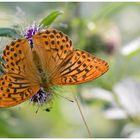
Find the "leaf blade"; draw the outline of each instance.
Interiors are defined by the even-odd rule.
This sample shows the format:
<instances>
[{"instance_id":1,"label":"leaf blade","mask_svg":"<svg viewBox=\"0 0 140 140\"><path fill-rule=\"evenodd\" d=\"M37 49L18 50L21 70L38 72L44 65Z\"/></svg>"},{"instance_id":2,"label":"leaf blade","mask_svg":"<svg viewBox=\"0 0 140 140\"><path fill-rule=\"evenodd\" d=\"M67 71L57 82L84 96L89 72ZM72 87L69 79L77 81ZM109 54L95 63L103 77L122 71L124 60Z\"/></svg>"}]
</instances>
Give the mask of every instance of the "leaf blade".
<instances>
[{"instance_id":1,"label":"leaf blade","mask_svg":"<svg viewBox=\"0 0 140 140\"><path fill-rule=\"evenodd\" d=\"M9 37L14 39L18 38L22 37L21 36L15 29L6 27L4 28L0 28L0 37Z\"/></svg>"},{"instance_id":2,"label":"leaf blade","mask_svg":"<svg viewBox=\"0 0 140 140\"><path fill-rule=\"evenodd\" d=\"M51 13L40 22L40 26L45 27L51 25L54 20L60 15L64 13L63 11L55 11Z\"/></svg>"}]
</instances>

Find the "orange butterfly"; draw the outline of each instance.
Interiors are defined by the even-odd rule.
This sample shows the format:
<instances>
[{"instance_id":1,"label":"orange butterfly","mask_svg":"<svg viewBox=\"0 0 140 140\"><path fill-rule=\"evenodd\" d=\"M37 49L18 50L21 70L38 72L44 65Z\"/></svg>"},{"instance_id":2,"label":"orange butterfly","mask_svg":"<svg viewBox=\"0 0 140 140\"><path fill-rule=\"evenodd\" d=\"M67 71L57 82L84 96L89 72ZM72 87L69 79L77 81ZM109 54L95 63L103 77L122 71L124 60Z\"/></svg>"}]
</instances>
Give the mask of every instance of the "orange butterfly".
<instances>
[{"instance_id":1,"label":"orange butterfly","mask_svg":"<svg viewBox=\"0 0 140 140\"><path fill-rule=\"evenodd\" d=\"M34 96L41 90L46 94L48 93L51 94L50 87L57 85L65 85L80 84L95 79L105 73L109 69L108 63L103 60L92 55L87 52L79 50L73 48L72 42L68 36L57 30L53 29L47 29L46 31L40 32L32 36L33 44L29 44L28 39L19 39L13 42L9 45L7 45L3 52L2 56L5 62L6 63L2 63L4 69L4 73L0 78L0 107L7 107L14 106L23 102L29 99Z\"/></svg>"}]
</instances>

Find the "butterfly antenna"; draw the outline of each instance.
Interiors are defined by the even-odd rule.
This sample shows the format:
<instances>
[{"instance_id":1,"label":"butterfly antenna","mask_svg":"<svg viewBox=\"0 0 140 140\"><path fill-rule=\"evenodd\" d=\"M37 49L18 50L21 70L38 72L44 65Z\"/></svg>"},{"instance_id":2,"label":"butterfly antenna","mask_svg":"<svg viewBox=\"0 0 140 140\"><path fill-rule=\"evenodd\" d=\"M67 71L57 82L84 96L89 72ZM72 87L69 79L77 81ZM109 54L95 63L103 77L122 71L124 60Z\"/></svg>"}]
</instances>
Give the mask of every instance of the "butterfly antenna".
<instances>
[{"instance_id":1,"label":"butterfly antenna","mask_svg":"<svg viewBox=\"0 0 140 140\"><path fill-rule=\"evenodd\" d=\"M39 105L35 113L37 114L40 108L40 107Z\"/></svg>"},{"instance_id":2,"label":"butterfly antenna","mask_svg":"<svg viewBox=\"0 0 140 140\"><path fill-rule=\"evenodd\" d=\"M37 114L41 106L40 102L39 101L38 99L38 107L36 111L36 115Z\"/></svg>"},{"instance_id":3,"label":"butterfly antenna","mask_svg":"<svg viewBox=\"0 0 140 140\"><path fill-rule=\"evenodd\" d=\"M65 97L57 93L55 93L57 96L65 99L71 102L75 102L67 97Z\"/></svg>"},{"instance_id":4,"label":"butterfly antenna","mask_svg":"<svg viewBox=\"0 0 140 140\"><path fill-rule=\"evenodd\" d=\"M74 93L74 99L77 105L79 111L81 115L83 121L88 133L89 137L92 137L91 132L88 126L83 113L82 111L79 103L76 95Z\"/></svg>"}]
</instances>

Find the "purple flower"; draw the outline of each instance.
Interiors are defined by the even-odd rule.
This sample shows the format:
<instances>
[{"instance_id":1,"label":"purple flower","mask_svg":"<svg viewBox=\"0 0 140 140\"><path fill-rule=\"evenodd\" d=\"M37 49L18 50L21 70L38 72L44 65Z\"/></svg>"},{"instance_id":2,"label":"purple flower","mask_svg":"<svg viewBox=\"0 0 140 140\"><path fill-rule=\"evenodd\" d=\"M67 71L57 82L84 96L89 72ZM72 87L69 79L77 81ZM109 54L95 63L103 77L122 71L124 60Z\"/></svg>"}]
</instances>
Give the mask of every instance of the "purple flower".
<instances>
[{"instance_id":1,"label":"purple flower","mask_svg":"<svg viewBox=\"0 0 140 140\"><path fill-rule=\"evenodd\" d=\"M33 43L32 39L33 35L34 35L41 30L40 26L35 24L33 24L33 25L26 28L26 31L25 29L23 36L24 34L24 36L29 42L31 46L32 49L33 47Z\"/></svg>"},{"instance_id":2,"label":"purple flower","mask_svg":"<svg viewBox=\"0 0 140 140\"><path fill-rule=\"evenodd\" d=\"M53 95L51 94L53 93L46 92L44 91L42 87L41 87L37 93L30 99L30 103L31 101L33 104L37 104L36 103L40 105L42 105L47 102L51 100Z\"/></svg>"}]
</instances>

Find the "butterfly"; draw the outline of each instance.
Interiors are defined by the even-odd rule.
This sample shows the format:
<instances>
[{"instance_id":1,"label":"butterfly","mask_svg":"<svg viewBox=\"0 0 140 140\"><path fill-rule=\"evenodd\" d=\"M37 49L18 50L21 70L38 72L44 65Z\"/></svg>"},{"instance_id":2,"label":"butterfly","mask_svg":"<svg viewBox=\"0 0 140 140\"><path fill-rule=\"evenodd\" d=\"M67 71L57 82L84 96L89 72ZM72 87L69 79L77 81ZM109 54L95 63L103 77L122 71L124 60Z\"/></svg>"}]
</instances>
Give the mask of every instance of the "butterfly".
<instances>
[{"instance_id":1,"label":"butterfly","mask_svg":"<svg viewBox=\"0 0 140 140\"><path fill-rule=\"evenodd\" d=\"M45 92L49 92L49 88L55 86L81 84L93 80L102 75L110 68L107 62L95 56L94 56L87 52L73 48L72 42L69 37L60 31L53 29L47 29L37 33L32 37L33 44L29 44L28 40L24 38L16 40L11 42L11 44L6 46L2 54L2 57L4 61L1 65L3 66L4 73L0 77L0 106L1 108L5 107L9 107L17 105L29 99L35 95L42 87Z\"/></svg>"}]
</instances>

